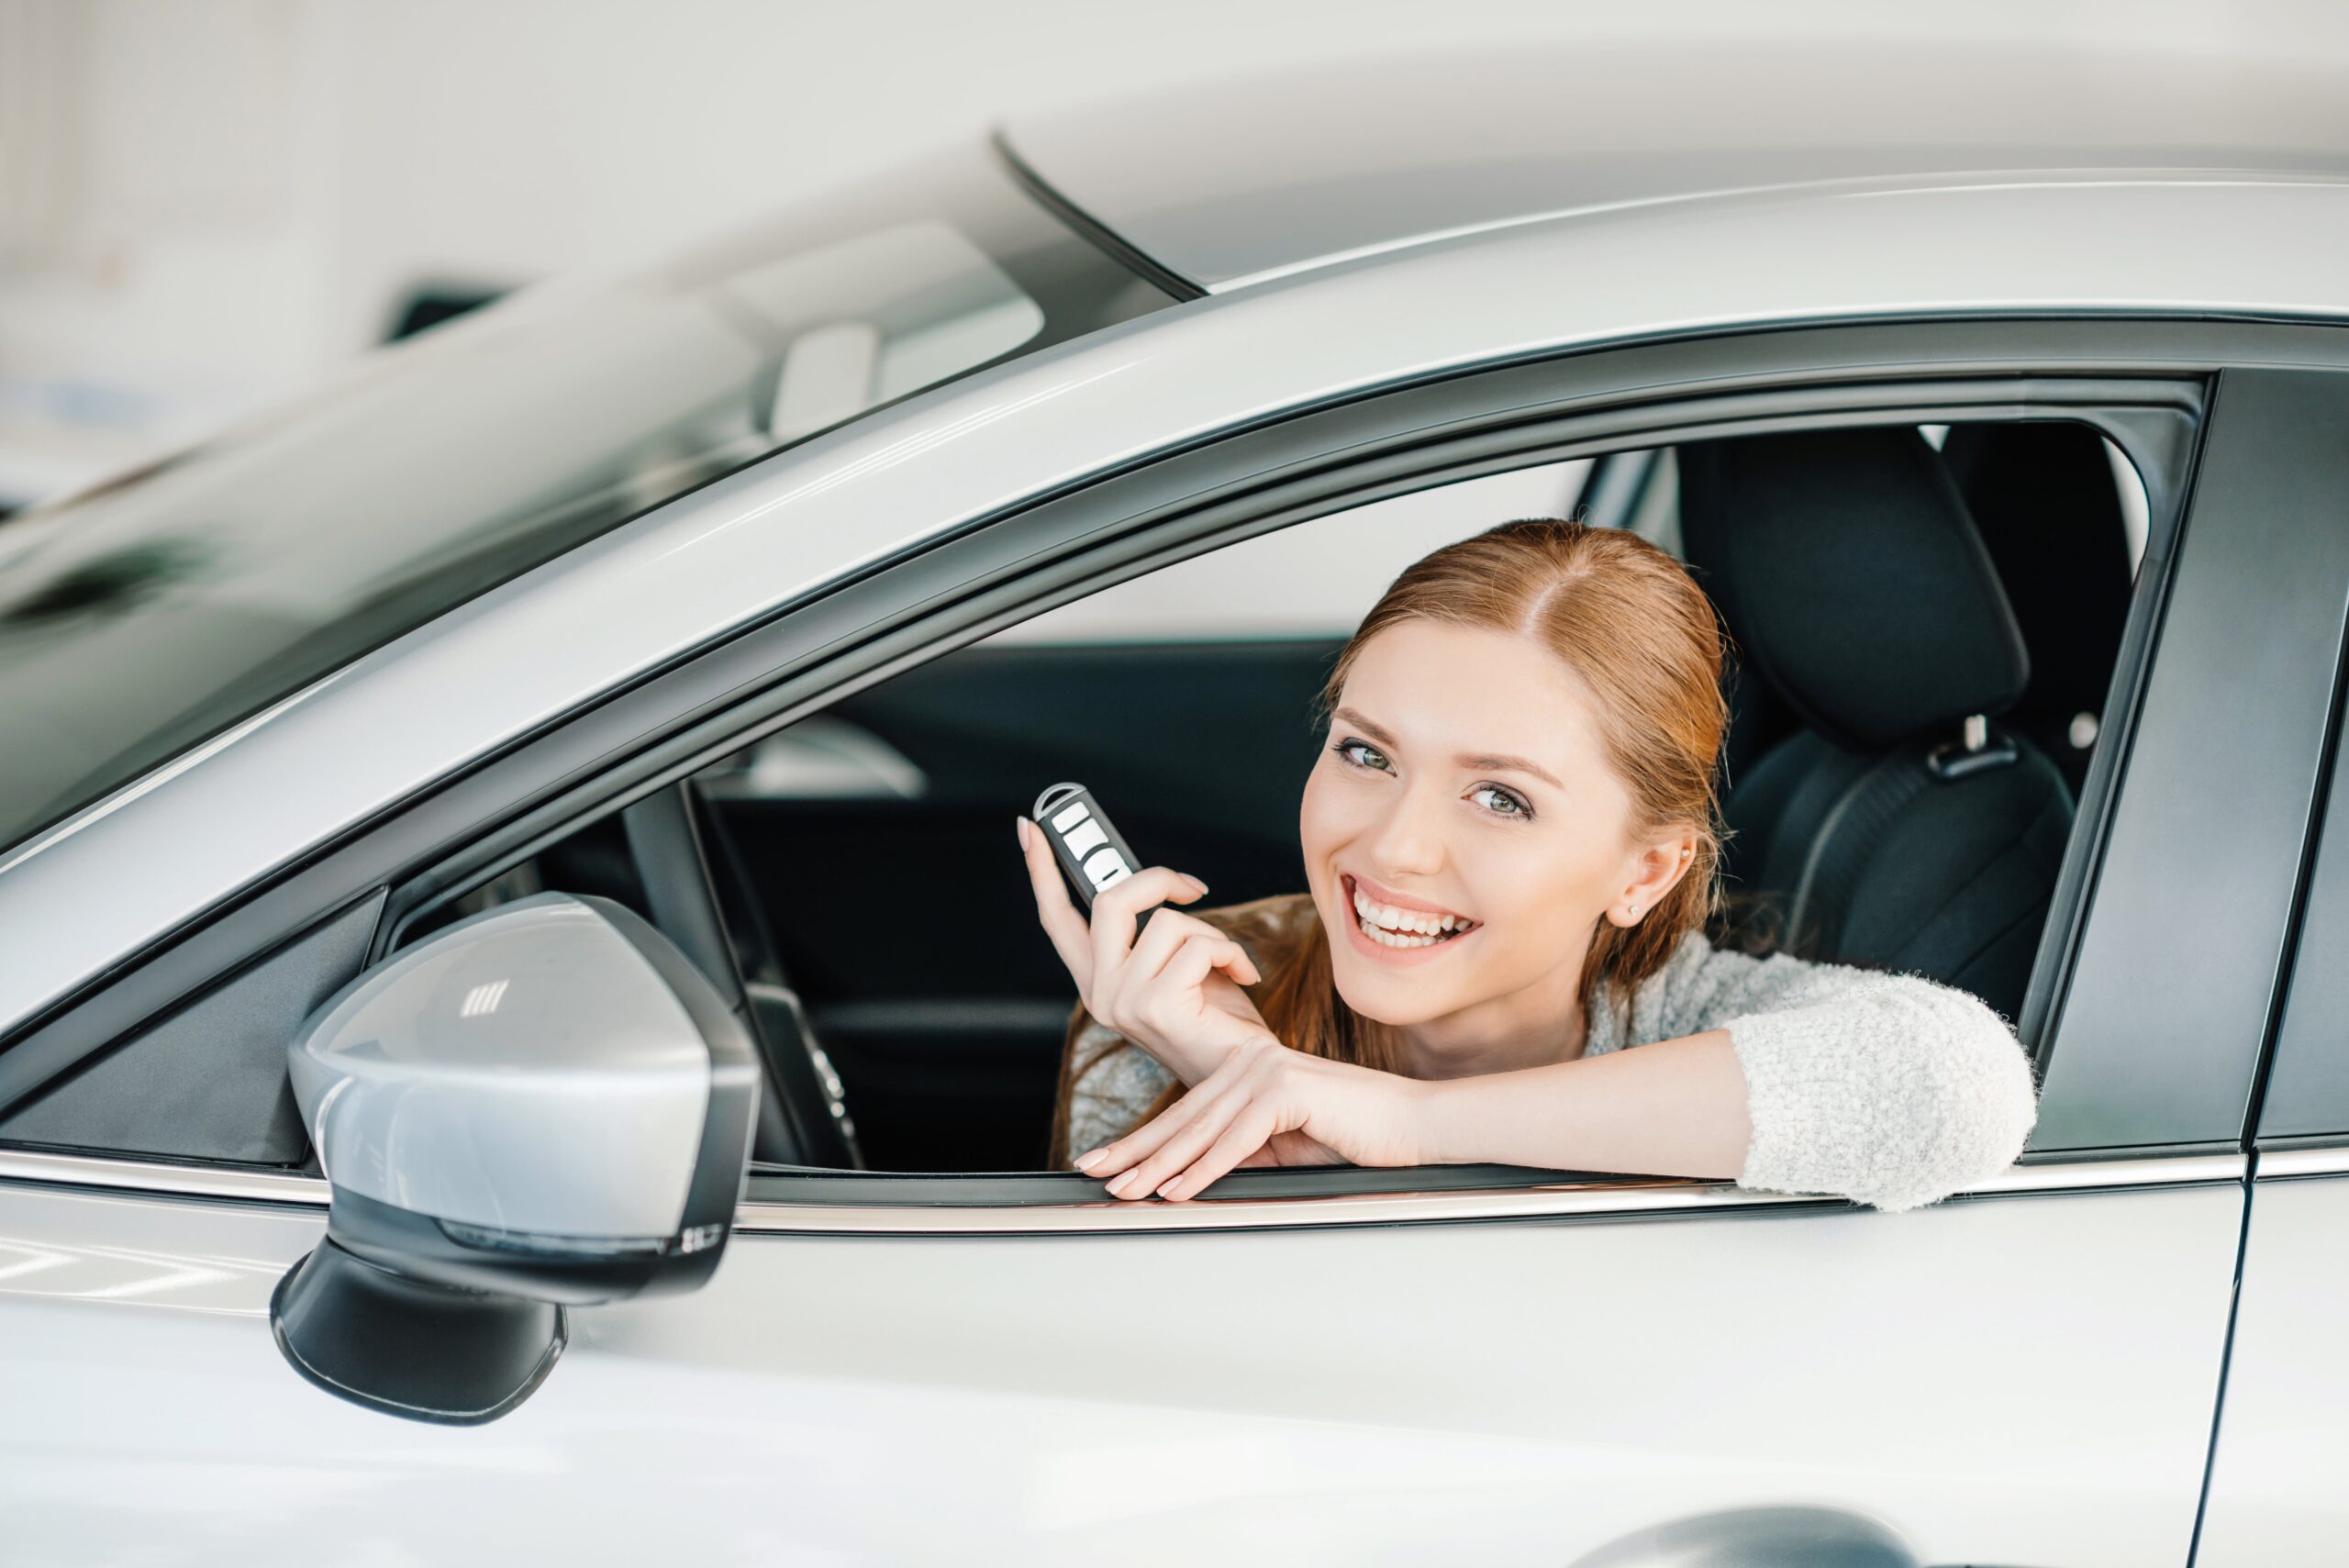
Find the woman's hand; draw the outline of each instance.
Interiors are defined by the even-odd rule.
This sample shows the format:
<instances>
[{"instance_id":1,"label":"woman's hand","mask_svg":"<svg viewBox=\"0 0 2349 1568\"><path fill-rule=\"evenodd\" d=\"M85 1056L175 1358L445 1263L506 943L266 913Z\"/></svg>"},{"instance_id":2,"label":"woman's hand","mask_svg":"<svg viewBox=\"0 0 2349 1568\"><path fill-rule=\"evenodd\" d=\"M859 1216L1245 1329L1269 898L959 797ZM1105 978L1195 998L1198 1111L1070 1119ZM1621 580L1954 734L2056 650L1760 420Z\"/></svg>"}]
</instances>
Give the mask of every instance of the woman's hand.
<instances>
[{"instance_id":1,"label":"woman's hand","mask_svg":"<svg viewBox=\"0 0 2349 1568\"><path fill-rule=\"evenodd\" d=\"M1136 940L1140 911L1164 901L1191 902L1208 892L1204 882L1162 866L1143 869L1097 895L1090 922L1072 900L1044 834L1024 816L1019 818L1020 838L1041 922L1094 1019L1133 1040L1186 1084L1197 1084L1213 1073L1236 1048L1253 1040L1272 1040L1268 1027L1241 987L1262 979L1241 945L1205 922L1171 908L1160 908Z\"/></svg>"},{"instance_id":2,"label":"woman's hand","mask_svg":"<svg viewBox=\"0 0 2349 1568\"><path fill-rule=\"evenodd\" d=\"M1427 1084L1407 1077L1290 1051L1268 1035L1233 1051L1219 1067L1156 1118L1119 1140L1077 1157L1077 1168L1107 1182L1108 1193L1117 1197L1187 1199L1238 1165L1348 1162L1366 1166L1405 1166L1427 1162L1431 1147L1426 1125Z\"/></svg>"}]
</instances>

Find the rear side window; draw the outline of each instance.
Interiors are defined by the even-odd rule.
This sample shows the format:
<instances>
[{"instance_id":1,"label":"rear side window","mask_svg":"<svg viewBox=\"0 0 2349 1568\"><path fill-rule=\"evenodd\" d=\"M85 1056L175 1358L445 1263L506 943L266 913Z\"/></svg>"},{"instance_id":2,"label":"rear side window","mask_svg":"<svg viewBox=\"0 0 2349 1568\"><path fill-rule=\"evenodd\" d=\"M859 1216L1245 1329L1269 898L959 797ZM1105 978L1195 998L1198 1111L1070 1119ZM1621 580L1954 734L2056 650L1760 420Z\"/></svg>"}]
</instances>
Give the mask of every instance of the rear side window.
<instances>
[{"instance_id":1,"label":"rear side window","mask_svg":"<svg viewBox=\"0 0 2349 1568\"><path fill-rule=\"evenodd\" d=\"M608 283L554 282L378 352L330 392L65 504L0 523L0 850L15 844L362 654L588 539L728 472L889 401L1172 301L1037 207L983 150L923 162L696 250L669 265Z\"/></svg>"}]
</instances>

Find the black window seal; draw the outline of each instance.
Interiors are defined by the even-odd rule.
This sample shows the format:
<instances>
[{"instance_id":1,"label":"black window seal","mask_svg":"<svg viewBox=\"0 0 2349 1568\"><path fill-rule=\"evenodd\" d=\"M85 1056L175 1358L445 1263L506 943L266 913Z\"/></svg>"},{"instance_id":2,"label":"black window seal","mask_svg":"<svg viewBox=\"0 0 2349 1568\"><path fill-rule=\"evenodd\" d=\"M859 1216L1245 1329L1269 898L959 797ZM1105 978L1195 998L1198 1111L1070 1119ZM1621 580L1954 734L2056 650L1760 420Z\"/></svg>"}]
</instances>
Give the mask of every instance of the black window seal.
<instances>
[{"instance_id":1,"label":"black window seal","mask_svg":"<svg viewBox=\"0 0 2349 1568\"><path fill-rule=\"evenodd\" d=\"M2015 383L2069 383L2102 373L2130 383L2203 377L2232 362L2333 365L2349 362L2349 333L2305 323L2164 317L2004 315L1973 319L1936 316L1853 324L1765 327L1682 335L1480 367L1303 409L1191 442L927 540L918 549L796 601L506 748L230 897L19 1029L0 1061L0 1108L21 1100L50 1078L336 905L384 885L412 893L417 874L484 833L507 831L591 780L641 773L630 795L612 795L609 809L659 785L648 773L746 690L723 691L724 662L793 615L846 605L859 591L907 570L925 571L943 550L1113 484L1172 479L1175 462L1221 455L1224 501L1255 488L1309 483L1313 474L1443 436L1491 432L1531 417L1603 405L1617 412L1685 403L1691 384L1790 392L1997 374ZM1031 571L1063 573L1054 589L1064 599L1106 584L1122 553L1131 573L1175 560L1163 539L1130 520L1090 571L1068 577L1069 543ZM863 622L865 658L911 617L941 606L921 599L895 617ZM829 688L834 697L960 643L934 638L928 649ZM661 723L647 723L647 706L677 704L696 679L720 691ZM791 677L771 673L758 682L770 695ZM1521 451L1486 468L1522 466ZM1373 497L1356 491L1326 510ZM1970 417L2015 417L1979 407ZM738 746L752 732L730 724ZM1031 596L1023 617L1049 602Z\"/></svg>"}]
</instances>

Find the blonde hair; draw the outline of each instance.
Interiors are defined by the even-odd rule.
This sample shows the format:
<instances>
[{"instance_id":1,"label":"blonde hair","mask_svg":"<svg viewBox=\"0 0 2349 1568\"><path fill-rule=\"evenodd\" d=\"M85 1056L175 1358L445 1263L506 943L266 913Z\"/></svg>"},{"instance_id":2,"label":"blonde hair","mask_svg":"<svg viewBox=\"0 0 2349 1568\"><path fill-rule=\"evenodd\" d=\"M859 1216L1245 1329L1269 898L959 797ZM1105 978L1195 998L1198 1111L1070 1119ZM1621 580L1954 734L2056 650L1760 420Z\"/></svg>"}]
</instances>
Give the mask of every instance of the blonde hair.
<instances>
[{"instance_id":1,"label":"blonde hair","mask_svg":"<svg viewBox=\"0 0 2349 1568\"><path fill-rule=\"evenodd\" d=\"M1720 866L1723 837L1717 781L1729 715L1722 689L1726 639L1712 605L1681 562L1635 534L1563 518L1528 518L1509 521L1431 552L1397 577L1345 644L1316 701L1316 725L1325 725L1364 647L1379 632L1408 618L1532 636L1575 673L1593 697L1609 762L1631 795L1634 831L1644 837L1676 823L1693 825L1697 840L1687 871L1643 919L1627 928L1599 918L1579 979L1578 997L1588 1010L1603 979L1617 1007L1626 1010L1642 984L1661 970L1689 931L1700 929L1722 908ZM1396 1030L1353 1012L1333 984L1328 933L1305 892L1195 914L1246 946L1264 978L1248 993L1276 1038L1306 1053L1394 1071L1400 1060ZM1136 1049L1121 1039L1077 1062L1079 1038L1091 1019L1080 1004L1067 1028L1050 1148L1052 1165L1063 1168L1074 1084L1111 1050ZM1148 1120L1181 1093L1177 1083L1143 1114Z\"/></svg>"}]
</instances>

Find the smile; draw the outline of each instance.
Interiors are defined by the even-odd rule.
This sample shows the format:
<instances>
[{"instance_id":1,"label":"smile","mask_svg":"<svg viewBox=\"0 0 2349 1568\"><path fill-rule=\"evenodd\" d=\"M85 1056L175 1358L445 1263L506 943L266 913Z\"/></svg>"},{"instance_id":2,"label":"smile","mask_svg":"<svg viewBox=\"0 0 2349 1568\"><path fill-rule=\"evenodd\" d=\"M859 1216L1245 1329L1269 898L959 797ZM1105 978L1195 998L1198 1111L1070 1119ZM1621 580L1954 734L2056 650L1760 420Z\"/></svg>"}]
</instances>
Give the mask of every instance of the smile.
<instances>
[{"instance_id":1,"label":"smile","mask_svg":"<svg viewBox=\"0 0 2349 1568\"><path fill-rule=\"evenodd\" d=\"M1409 908L1382 903L1367 895L1349 873L1343 883L1351 895L1357 929L1365 940L1387 949L1405 950L1431 948L1448 943L1476 929L1481 923L1458 915Z\"/></svg>"}]
</instances>

